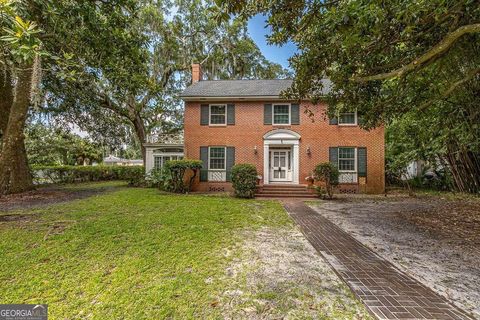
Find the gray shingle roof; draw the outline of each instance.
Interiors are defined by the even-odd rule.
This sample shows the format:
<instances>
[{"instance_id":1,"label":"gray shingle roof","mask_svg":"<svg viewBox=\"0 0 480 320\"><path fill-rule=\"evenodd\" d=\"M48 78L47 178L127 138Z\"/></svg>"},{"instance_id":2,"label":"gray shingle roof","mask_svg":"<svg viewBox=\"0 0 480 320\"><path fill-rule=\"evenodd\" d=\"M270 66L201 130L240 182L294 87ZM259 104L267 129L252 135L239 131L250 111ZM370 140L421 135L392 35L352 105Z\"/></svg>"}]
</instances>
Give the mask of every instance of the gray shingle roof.
<instances>
[{"instance_id":1,"label":"gray shingle roof","mask_svg":"<svg viewBox=\"0 0 480 320\"><path fill-rule=\"evenodd\" d=\"M211 81L200 81L186 88L181 95L181 97L242 97L265 96L279 96L282 91L288 88L292 85L292 80L215 80Z\"/></svg>"},{"instance_id":2,"label":"gray shingle roof","mask_svg":"<svg viewBox=\"0 0 480 320\"><path fill-rule=\"evenodd\" d=\"M282 91L288 88L292 85L292 80L277 79L275 80L224 80L200 81L186 88L181 95L182 98L197 97L261 97L265 96L278 97ZM323 80L324 85L323 92L324 94L328 93L331 87L331 82L327 79Z\"/></svg>"}]
</instances>

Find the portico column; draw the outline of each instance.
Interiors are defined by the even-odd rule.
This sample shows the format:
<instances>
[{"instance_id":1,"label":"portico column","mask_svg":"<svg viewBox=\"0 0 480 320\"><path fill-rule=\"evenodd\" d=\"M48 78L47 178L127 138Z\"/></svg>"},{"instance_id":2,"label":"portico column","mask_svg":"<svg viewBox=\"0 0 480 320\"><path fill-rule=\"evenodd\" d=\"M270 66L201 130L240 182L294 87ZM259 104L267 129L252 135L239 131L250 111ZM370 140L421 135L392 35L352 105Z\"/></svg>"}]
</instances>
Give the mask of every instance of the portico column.
<instances>
[{"instance_id":1,"label":"portico column","mask_svg":"<svg viewBox=\"0 0 480 320\"><path fill-rule=\"evenodd\" d=\"M298 143L293 145L293 167L294 171L293 178L293 183L295 184L299 184L299 156L300 158L299 151L299 145Z\"/></svg>"},{"instance_id":2,"label":"portico column","mask_svg":"<svg viewBox=\"0 0 480 320\"><path fill-rule=\"evenodd\" d=\"M263 152L264 158L264 165L263 182L264 184L268 184L269 182L269 145L265 143L264 144L264 154Z\"/></svg>"},{"instance_id":3,"label":"portico column","mask_svg":"<svg viewBox=\"0 0 480 320\"><path fill-rule=\"evenodd\" d=\"M146 173L148 173L152 170L154 166L153 151L151 148L147 148L146 150L146 154L145 165Z\"/></svg>"}]
</instances>

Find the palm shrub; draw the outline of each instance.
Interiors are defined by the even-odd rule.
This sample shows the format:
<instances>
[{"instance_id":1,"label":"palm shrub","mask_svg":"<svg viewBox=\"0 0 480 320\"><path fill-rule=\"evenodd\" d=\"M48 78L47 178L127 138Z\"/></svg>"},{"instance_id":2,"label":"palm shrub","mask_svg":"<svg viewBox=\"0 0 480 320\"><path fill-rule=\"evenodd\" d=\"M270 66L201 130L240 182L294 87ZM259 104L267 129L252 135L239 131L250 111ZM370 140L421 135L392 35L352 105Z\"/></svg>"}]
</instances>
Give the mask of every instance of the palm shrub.
<instances>
[{"instance_id":1,"label":"palm shrub","mask_svg":"<svg viewBox=\"0 0 480 320\"><path fill-rule=\"evenodd\" d=\"M338 185L339 173L337 167L327 161L326 163L321 163L316 166L314 170L313 174L315 181L323 182L324 186L317 187L317 192L321 195L327 195L329 199L333 199L333 187Z\"/></svg>"},{"instance_id":2,"label":"palm shrub","mask_svg":"<svg viewBox=\"0 0 480 320\"><path fill-rule=\"evenodd\" d=\"M234 188L235 196L242 198L252 198L254 197L257 185L257 177L258 175L256 167L254 165L245 163L247 164L237 164L232 167L231 176L231 180Z\"/></svg>"},{"instance_id":3,"label":"palm shrub","mask_svg":"<svg viewBox=\"0 0 480 320\"><path fill-rule=\"evenodd\" d=\"M202 161L196 160L183 159L181 160L171 160L166 162L165 167L169 172L171 179L169 183L168 190L177 193L185 193L190 192L196 177L199 171L202 167ZM185 179L185 175L188 171L191 174L186 183Z\"/></svg>"}]
</instances>

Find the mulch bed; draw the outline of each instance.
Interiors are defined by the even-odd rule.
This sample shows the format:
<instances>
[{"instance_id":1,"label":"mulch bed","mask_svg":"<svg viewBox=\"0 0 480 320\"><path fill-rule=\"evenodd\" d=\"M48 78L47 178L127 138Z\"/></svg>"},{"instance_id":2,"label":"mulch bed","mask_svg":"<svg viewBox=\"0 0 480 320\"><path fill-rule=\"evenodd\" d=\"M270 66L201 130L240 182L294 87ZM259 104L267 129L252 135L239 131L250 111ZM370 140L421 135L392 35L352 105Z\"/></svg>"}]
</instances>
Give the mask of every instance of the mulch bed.
<instances>
[{"instance_id":1,"label":"mulch bed","mask_svg":"<svg viewBox=\"0 0 480 320\"><path fill-rule=\"evenodd\" d=\"M480 245L480 201L459 200L451 201L440 199L428 199L435 202L433 209L427 210L420 210L412 212L398 213L402 218L435 237L444 238L454 240L462 240L473 246Z\"/></svg>"}]
</instances>

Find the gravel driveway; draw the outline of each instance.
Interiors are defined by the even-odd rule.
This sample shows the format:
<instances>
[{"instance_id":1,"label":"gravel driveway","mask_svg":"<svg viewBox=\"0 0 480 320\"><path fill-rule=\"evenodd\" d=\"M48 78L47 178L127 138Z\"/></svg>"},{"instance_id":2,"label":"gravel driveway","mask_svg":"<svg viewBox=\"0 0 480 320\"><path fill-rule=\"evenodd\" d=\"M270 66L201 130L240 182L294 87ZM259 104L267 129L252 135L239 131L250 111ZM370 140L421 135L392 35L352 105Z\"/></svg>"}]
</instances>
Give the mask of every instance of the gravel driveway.
<instances>
[{"instance_id":1,"label":"gravel driveway","mask_svg":"<svg viewBox=\"0 0 480 320\"><path fill-rule=\"evenodd\" d=\"M476 318L480 319L480 230L480 201L473 199L456 200L432 196L417 197L393 196L386 197L374 196L349 196L330 201L314 202L309 203L315 210L348 232L358 240L366 245L407 273L445 297L461 308L472 313Z\"/></svg>"}]
</instances>

